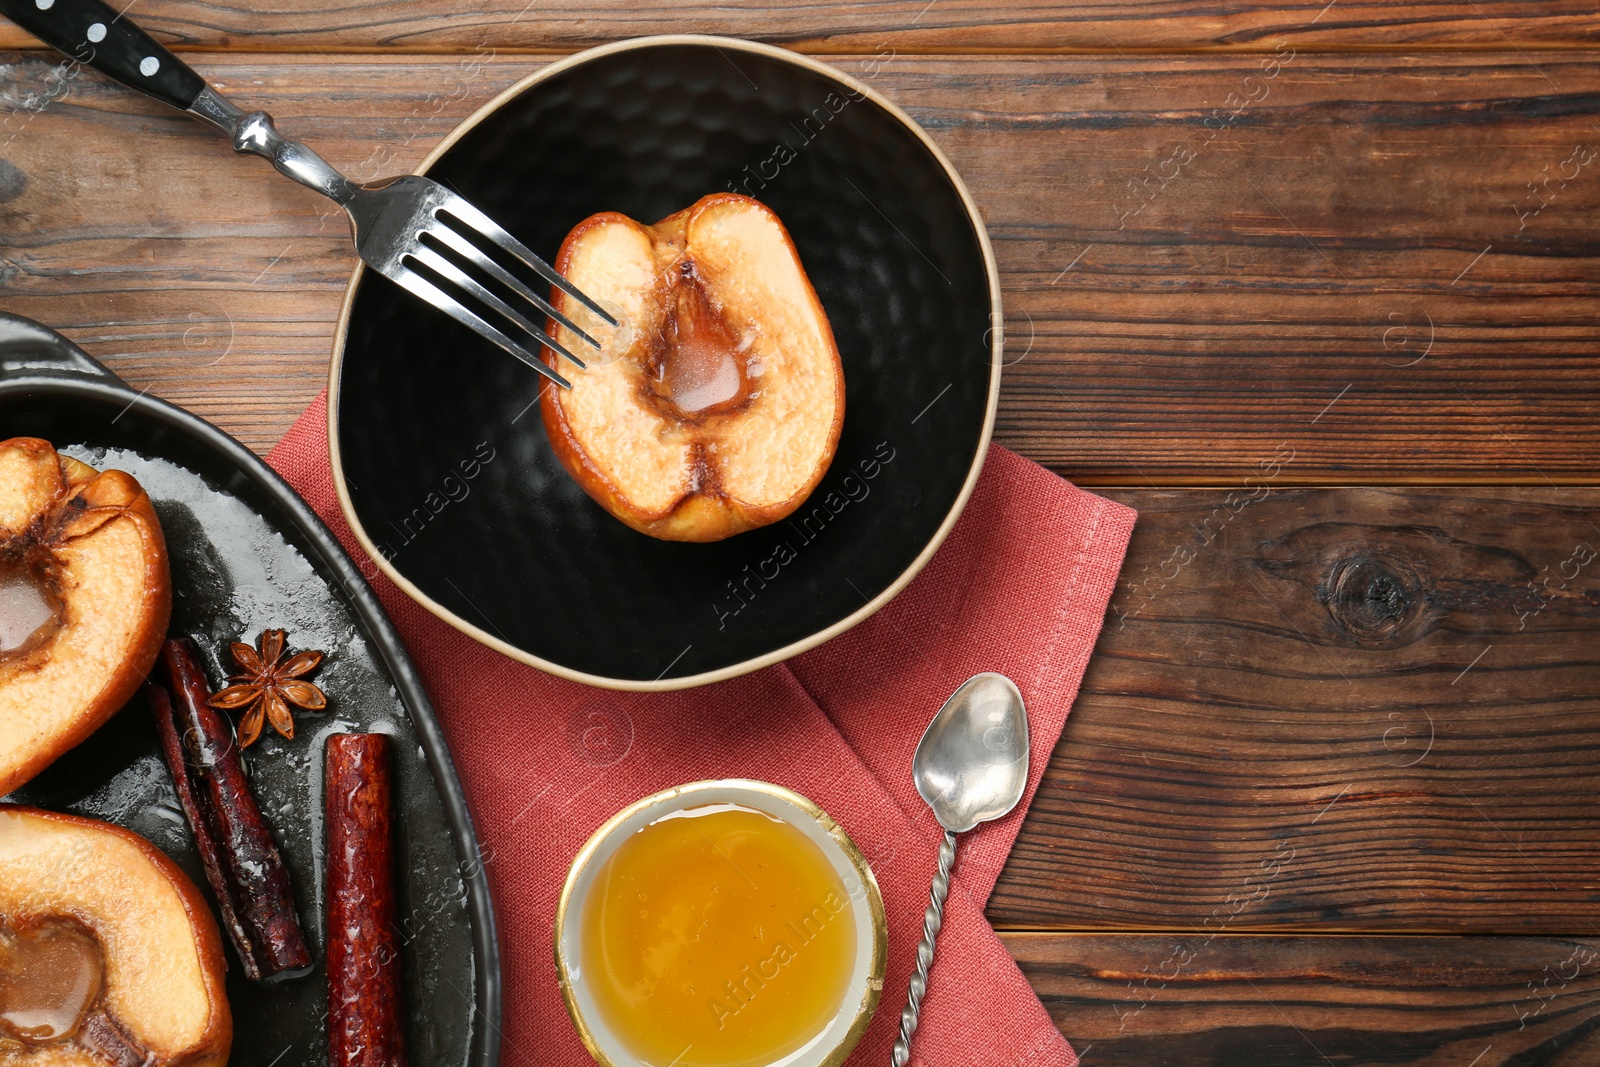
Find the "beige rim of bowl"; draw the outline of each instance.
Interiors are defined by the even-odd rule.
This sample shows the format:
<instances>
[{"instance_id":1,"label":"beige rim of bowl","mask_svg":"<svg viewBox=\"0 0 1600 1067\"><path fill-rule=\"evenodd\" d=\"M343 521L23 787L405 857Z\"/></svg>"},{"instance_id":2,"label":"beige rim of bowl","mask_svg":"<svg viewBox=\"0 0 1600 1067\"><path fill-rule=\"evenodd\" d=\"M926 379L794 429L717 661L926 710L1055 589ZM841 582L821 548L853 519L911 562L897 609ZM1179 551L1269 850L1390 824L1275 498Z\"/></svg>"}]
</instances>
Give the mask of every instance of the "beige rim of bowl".
<instances>
[{"instance_id":1,"label":"beige rim of bowl","mask_svg":"<svg viewBox=\"0 0 1600 1067\"><path fill-rule=\"evenodd\" d=\"M866 893L872 940L867 986L845 1034L820 1062L818 1067L837 1067L855 1048L875 1014L881 997L885 972L888 934L885 909L874 873L856 844L823 809L803 795L772 783L749 779L724 779L687 783L644 797L618 812L597 829L575 856L559 897L554 923L554 951L559 984L567 1010L590 1056L605 1067L615 1067L582 1015L570 979L570 967L562 948L564 931L570 910L579 904L572 899L576 883L597 854L618 829L643 810L661 805L663 815L692 806L700 794L728 789L770 797L806 813L843 852Z\"/></svg>"},{"instance_id":2,"label":"beige rim of bowl","mask_svg":"<svg viewBox=\"0 0 1600 1067\"><path fill-rule=\"evenodd\" d=\"M872 100L917 137L942 168L961 199L981 247L989 285L991 309L991 372L987 407L974 459L957 497L928 544L888 587L847 617L814 634L773 651L728 666L690 676L652 680L615 679L579 671L532 654L468 622L429 597L384 557L363 527L352 504L342 466L338 440L339 379L351 309L365 267L359 262L348 286L338 321L328 379L328 433L331 467L339 505L360 546L387 577L417 603L454 628L513 659L567 679L609 689L628 691L664 691L682 689L730 679L780 662L844 633L882 608L918 574L945 540L971 496L986 457L996 417L1002 362L1003 339L1000 280L990 240L975 202L955 168L922 128L896 105L861 81L815 59L767 44L710 35L659 35L628 40L589 49L545 66L506 89L459 125L426 157L415 173L424 175L457 141L515 97L545 79L599 57L632 50L672 44L697 44L761 55L818 73Z\"/></svg>"}]
</instances>

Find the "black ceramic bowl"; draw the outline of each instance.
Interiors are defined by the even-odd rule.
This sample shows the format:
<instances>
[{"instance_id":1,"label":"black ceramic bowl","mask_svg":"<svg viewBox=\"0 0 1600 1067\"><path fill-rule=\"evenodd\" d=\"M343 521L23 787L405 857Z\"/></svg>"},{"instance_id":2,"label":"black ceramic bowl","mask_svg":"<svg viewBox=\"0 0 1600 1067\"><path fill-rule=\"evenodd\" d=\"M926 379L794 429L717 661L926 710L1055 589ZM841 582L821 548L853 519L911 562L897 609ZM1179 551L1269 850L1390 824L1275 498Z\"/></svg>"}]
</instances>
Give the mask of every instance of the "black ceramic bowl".
<instances>
[{"instance_id":1,"label":"black ceramic bowl","mask_svg":"<svg viewBox=\"0 0 1600 1067\"><path fill-rule=\"evenodd\" d=\"M632 531L591 501L560 467L547 442L536 403L539 381L530 370L372 272L358 272L347 295L330 378L330 439L340 501L356 534L388 575L440 618L506 654L569 678L622 689L680 688L734 676L794 655L864 620L909 582L946 536L973 488L991 433L999 387L999 286L992 253L975 205L954 170L914 121L864 84L832 67L777 48L724 38L660 36L598 48L542 68L471 117L429 157L422 170L468 197L548 260L576 222L607 209L651 223L714 191L733 189L763 200L785 222L832 325L847 376L844 429L830 471L805 505L787 520L713 544L668 543Z\"/></svg>"}]
</instances>

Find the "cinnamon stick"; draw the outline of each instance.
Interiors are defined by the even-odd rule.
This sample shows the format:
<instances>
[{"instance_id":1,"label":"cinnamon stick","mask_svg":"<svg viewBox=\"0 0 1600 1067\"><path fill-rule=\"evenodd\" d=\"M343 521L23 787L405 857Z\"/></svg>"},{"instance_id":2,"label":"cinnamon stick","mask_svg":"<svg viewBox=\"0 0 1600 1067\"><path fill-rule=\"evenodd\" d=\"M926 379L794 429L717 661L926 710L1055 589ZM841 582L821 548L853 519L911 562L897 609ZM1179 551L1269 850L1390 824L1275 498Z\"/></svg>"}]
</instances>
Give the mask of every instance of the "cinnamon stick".
<instances>
[{"instance_id":1,"label":"cinnamon stick","mask_svg":"<svg viewBox=\"0 0 1600 1067\"><path fill-rule=\"evenodd\" d=\"M402 975L397 932L392 821L392 782L388 738L380 734L339 734L328 738L324 776L327 837L327 966L329 982L329 1046L331 1067L404 1067L406 1061L402 1007Z\"/></svg>"},{"instance_id":2,"label":"cinnamon stick","mask_svg":"<svg viewBox=\"0 0 1600 1067\"><path fill-rule=\"evenodd\" d=\"M215 838L206 820L202 815L185 759L170 694L162 685L150 680L146 686L147 699L154 716L164 758L173 779L183 812L194 836L204 871L217 903L224 927L245 965L246 973L253 978L260 976L252 971L254 955L241 946L249 946L249 936L234 908L234 894L229 891Z\"/></svg>"},{"instance_id":3,"label":"cinnamon stick","mask_svg":"<svg viewBox=\"0 0 1600 1067\"><path fill-rule=\"evenodd\" d=\"M231 726L209 703L211 690L192 641L176 638L165 643L161 658L171 691L151 681L147 689L165 756L228 933L249 979L256 980L309 966L312 960L297 915L288 872L252 792Z\"/></svg>"}]
</instances>

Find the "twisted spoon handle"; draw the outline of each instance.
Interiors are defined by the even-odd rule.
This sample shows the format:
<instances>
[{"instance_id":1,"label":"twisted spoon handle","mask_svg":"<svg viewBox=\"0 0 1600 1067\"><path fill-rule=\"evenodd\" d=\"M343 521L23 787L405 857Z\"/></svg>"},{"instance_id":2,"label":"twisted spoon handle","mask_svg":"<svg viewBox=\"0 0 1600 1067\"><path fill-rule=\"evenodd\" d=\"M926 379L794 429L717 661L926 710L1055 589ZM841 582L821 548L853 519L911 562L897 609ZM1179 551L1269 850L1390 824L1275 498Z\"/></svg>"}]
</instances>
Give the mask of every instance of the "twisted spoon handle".
<instances>
[{"instance_id":1,"label":"twisted spoon handle","mask_svg":"<svg viewBox=\"0 0 1600 1067\"><path fill-rule=\"evenodd\" d=\"M941 928L945 900L949 890L951 870L956 856L956 833L947 829L939 851L938 868L931 885L930 899L924 914L923 935L918 947L915 968L909 984L908 1001L902 1012L899 1035L894 1046L892 1056L893 1067L904 1067L909 1060L912 1036L918 1026L921 1002L926 992L929 970L933 961L936 940Z\"/></svg>"}]
</instances>

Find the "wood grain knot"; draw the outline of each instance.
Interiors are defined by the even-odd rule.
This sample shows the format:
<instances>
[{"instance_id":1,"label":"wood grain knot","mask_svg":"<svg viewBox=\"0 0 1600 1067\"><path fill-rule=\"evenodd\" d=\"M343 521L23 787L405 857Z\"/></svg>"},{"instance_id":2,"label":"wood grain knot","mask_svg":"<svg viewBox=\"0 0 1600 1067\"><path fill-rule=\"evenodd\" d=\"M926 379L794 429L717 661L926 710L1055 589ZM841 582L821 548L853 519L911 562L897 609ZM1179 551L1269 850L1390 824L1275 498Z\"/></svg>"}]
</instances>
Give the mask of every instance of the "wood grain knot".
<instances>
[{"instance_id":1,"label":"wood grain knot","mask_svg":"<svg viewBox=\"0 0 1600 1067\"><path fill-rule=\"evenodd\" d=\"M6 203L16 199L25 191L27 184L26 174L15 165L8 160L0 158L0 204Z\"/></svg>"},{"instance_id":2,"label":"wood grain knot","mask_svg":"<svg viewBox=\"0 0 1600 1067\"><path fill-rule=\"evenodd\" d=\"M1356 553L1336 563L1325 586L1324 601L1331 617L1349 636L1364 645L1387 645L1407 638L1410 625L1418 617L1423 601L1420 581L1410 568L1395 560L1379 558L1366 553Z\"/></svg>"}]
</instances>

